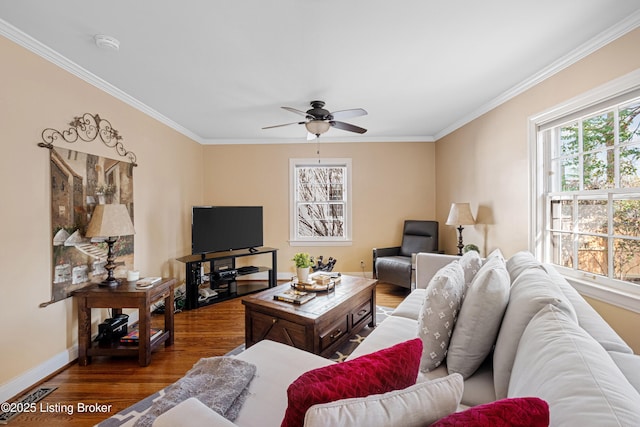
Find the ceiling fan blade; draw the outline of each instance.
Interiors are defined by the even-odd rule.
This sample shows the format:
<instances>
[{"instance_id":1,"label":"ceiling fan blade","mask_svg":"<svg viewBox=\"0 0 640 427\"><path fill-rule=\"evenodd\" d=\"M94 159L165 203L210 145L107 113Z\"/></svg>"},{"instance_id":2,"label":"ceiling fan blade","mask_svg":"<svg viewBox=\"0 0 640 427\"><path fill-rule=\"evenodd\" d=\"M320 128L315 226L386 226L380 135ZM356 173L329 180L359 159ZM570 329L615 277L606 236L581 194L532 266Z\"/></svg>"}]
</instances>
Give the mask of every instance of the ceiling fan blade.
<instances>
[{"instance_id":1,"label":"ceiling fan blade","mask_svg":"<svg viewBox=\"0 0 640 427\"><path fill-rule=\"evenodd\" d=\"M331 113L334 119L339 119L341 120L349 118L363 116L368 114L367 111L361 108L358 108L354 109L342 110L336 111Z\"/></svg>"},{"instance_id":2,"label":"ceiling fan blade","mask_svg":"<svg viewBox=\"0 0 640 427\"><path fill-rule=\"evenodd\" d=\"M344 130L361 134L365 133L368 130L348 123L337 121L331 121L329 122L332 127L333 127Z\"/></svg>"},{"instance_id":3,"label":"ceiling fan blade","mask_svg":"<svg viewBox=\"0 0 640 427\"><path fill-rule=\"evenodd\" d=\"M269 126L261 128L263 129L268 129L280 127L292 125L297 124L303 124L306 122L291 122L293 123L288 123L284 124Z\"/></svg>"},{"instance_id":4,"label":"ceiling fan blade","mask_svg":"<svg viewBox=\"0 0 640 427\"><path fill-rule=\"evenodd\" d=\"M303 111L290 107L283 107L285 106L281 107L281 108L294 113L297 114L307 117L309 115L304 111Z\"/></svg>"}]
</instances>

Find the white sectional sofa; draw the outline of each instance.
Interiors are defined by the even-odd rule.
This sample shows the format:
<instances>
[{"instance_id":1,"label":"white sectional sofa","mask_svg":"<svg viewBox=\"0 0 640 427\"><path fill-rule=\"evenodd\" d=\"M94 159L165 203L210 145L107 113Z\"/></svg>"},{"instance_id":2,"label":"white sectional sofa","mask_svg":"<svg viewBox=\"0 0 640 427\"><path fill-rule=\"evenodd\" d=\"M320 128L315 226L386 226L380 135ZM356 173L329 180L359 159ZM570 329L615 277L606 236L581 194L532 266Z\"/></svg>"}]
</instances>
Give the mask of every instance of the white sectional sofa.
<instances>
[{"instance_id":1,"label":"white sectional sofa","mask_svg":"<svg viewBox=\"0 0 640 427\"><path fill-rule=\"evenodd\" d=\"M506 262L497 250L484 261L472 255L462 257L433 254L418 254L416 258L416 288L356 349L348 361L421 336L425 344L420 373L413 389L382 395L383 404L390 404L378 413L380 402L374 400L318 405L308 411L304 426L325 425L362 425L365 416L379 417L376 425L425 425L453 410L460 411L506 398L537 397L548 403L551 426L640 426L640 358L552 266L539 263L527 252L517 253ZM279 426L287 408L287 387L302 374L313 369L331 365L332 361L274 342L262 341L240 354L238 358L256 365L256 374L249 387L249 395L233 424L194 399L189 399L157 418L154 427L174 425ZM464 379L455 408L429 408L431 418L416 415L428 406L419 393L429 381L449 381L453 389ZM425 308L444 295L447 301L459 298L459 306L451 303L452 313L441 310L434 317L444 319L442 331ZM449 283L451 270L464 275L464 293L460 295L445 286L436 290L434 283ZM447 322L447 315L453 315L453 322Z\"/></svg>"}]
</instances>

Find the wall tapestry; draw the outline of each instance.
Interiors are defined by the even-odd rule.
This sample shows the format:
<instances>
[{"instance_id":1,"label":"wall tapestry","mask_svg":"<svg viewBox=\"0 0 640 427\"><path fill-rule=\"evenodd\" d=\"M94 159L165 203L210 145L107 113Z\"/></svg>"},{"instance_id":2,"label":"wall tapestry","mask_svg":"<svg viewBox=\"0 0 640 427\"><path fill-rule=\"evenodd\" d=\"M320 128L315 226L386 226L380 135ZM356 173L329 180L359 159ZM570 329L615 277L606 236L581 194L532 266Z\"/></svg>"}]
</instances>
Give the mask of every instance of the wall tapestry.
<instances>
[{"instance_id":1,"label":"wall tapestry","mask_svg":"<svg viewBox=\"0 0 640 427\"><path fill-rule=\"evenodd\" d=\"M37 145L50 149L51 181L51 235L53 263L51 300L40 305L42 307L69 297L73 291L101 280L106 273L107 245L102 238L86 238L85 232L96 204L117 203L126 205L133 221L133 169L135 165L135 156L121 148L115 147L119 154L128 157L131 162L118 160L53 146L52 142L62 139L67 142L92 141L98 136L109 146L121 145L121 138L108 122L95 115L86 114L69 124L73 127L63 132L47 128L43 133L43 142ZM118 266L115 271L116 278L126 276L124 271L133 269L134 236L120 236L114 247Z\"/></svg>"}]
</instances>

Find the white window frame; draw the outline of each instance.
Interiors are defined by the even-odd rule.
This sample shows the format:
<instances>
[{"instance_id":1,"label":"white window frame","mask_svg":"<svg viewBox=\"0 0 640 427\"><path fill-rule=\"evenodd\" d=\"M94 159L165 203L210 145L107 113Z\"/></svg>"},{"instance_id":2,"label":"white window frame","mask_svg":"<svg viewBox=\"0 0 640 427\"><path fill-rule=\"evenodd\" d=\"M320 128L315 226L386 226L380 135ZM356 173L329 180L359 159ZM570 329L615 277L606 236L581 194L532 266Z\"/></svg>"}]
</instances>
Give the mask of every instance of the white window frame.
<instances>
[{"instance_id":1,"label":"white window frame","mask_svg":"<svg viewBox=\"0 0 640 427\"><path fill-rule=\"evenodd\" d=\"M540 142L542 135L540 129L551 123L591 109L598 112L599 106L609 103L615 103L616 99L628 96L633 92L640 91L640 69L639 69L529 118L528 128L530 156L530 231L529 248L540 261L551 262L551 251L547 243L547 220L549 216L546 195L550 162L548 151ZM556 269L566 277L572 285L585 295L640 313L640 287L634 284L555 265Z\"/></svg>"},{"instance_id":2,"label":"white window frame","mask_svg":"<svg viewBox=\"0 0 640 427\"><path fill-rule=\"evenodd\" d=\"M289 242L290 246L348 246L352 245L352 165L352 158L291 158L289 161L290 207L289 211L290 223L290 237ZM344 236L340 237L322 237L298 236L297 229L297 196L296 168L304 166L319 166L326 167L337 166L346 168L346 173L344 186L343 190L345 199L344 226Z\"/></svg>"}]
</instances>

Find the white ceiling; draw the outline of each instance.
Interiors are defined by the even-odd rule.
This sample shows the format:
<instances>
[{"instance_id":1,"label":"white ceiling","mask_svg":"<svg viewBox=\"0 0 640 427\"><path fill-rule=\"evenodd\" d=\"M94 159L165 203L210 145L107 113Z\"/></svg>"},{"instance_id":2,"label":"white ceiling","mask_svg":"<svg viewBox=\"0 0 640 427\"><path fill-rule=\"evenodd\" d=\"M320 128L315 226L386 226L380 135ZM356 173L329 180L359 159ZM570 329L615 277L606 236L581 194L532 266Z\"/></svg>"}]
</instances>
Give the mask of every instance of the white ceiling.
<instances>
[{"instance_id":1,"label":"white ceiling","mask_svg":"<svg viewBox=\"0 0 640 427\"><path fill-rule=\"evenodd\" d=\"M434 141L596 49L640 25L640 0L548 0L526 1L502 0L408 0L395 2L387 0L235 0L118 0L95 2L84 0L0 0L0 33L204 144L306 142L306 130L300 125L264 130L264 126L298 121L301 117L279 108L285 106L307 111L310 100L324 100L329 111L363 107L370 114L345 121L369 129L363 136L332 128L320 138L327 141ZM104 33L120 40L119 52L98 49L92 37Z\"/></svg>"}]
</instances>

